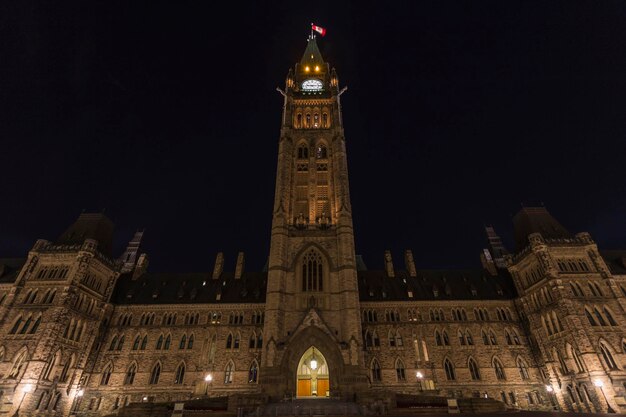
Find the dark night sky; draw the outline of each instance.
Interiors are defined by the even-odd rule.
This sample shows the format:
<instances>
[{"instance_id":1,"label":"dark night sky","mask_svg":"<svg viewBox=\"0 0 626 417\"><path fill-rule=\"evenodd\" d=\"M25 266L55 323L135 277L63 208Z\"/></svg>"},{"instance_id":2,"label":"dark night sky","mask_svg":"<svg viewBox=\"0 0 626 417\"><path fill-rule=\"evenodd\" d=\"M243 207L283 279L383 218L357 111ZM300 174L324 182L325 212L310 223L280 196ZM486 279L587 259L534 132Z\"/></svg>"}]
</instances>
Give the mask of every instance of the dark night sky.
<instances>
[{"instance_id":1,"label":"dark night sky","mask_svg":"<svg viewBox=\"0 0 626 417\"><path fill-rule=\"evenodd\" d=\"M385 248L393 249L395 262L401 265L401 249L412 248L419 267L460 267L478 265L478 253L485 244L483 224L493 224L512 249L512 216L523 203L542 202L571 232L590 231L602 248L626 248L626 3L622 1L449 1L399 2L174 2L1 2L0 11L0 152L1 160L0 257L24 256L37 238L54 239L83 211L105 211L117 225L116 244L119 252L136 228L145 228L144 249L151 255L151 271L210 271L217 251L223 250L231 270L238 250L247 252L249 269L261 269L268 253L282 97L275 91L304 50L310 21L327 27L328 35L317 43L349 89L343 99L357 249L370 268L381 268Z\"/></svg>"}]
</instances>

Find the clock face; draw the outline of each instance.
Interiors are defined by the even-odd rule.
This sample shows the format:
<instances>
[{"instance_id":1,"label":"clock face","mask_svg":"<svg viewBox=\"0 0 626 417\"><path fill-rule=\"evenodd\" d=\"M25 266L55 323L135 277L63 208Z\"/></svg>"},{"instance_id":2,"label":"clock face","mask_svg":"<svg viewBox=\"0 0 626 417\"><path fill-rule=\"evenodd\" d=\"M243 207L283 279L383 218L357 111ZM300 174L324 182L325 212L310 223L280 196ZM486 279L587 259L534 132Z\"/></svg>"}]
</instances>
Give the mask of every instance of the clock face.
<instances>
[{"instance_id":1,"label":"clock face","mask_svg":"<svg viewBox=\"0 0 626 417\"><path fill-rule=\"evenodd\" d=\"M306 79L302 84L302 90L307 91L321 91L323 88L323 82L317 79Z\"/></svg>"}]
</instances>

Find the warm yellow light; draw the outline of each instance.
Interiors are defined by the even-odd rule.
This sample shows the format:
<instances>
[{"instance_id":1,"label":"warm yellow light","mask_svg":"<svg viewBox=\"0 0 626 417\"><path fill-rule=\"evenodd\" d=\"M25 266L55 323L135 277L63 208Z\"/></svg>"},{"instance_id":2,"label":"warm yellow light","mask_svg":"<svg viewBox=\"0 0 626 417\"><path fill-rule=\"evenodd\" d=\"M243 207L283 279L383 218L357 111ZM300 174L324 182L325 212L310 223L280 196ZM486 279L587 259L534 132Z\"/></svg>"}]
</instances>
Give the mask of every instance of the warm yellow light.
<instances>
[{"instance_id":1,"label":"warm yellow light","mask_svg":"<svg viewBox=\"0 0 626 417\"><path fill-rule=\"evenodd\" d=\"M310 69L307 65L305 68L306 73L307 71L308 73Z\"/></svg>"},{"instance_id":2,"label":"warm yellow light","mask_svg":"<svg viewBox=\"0 0 626 417\"><path fill-rule=\"evenodd\" d=\"M315 71L318 72L319 72L320 68L319 70L319 66L315 66Z\"/></svg>"},{"instance_id":3,"label":"warm yellow light","mask_svg":"<svg viewBox=\"0 0 626 417\"><path fill-rule=\"evenodd\" d=\"M318 364L316 360L314 359L313 358L310 362L310 366L313 370L317 369Z\"/></svg>"}]
</instances>

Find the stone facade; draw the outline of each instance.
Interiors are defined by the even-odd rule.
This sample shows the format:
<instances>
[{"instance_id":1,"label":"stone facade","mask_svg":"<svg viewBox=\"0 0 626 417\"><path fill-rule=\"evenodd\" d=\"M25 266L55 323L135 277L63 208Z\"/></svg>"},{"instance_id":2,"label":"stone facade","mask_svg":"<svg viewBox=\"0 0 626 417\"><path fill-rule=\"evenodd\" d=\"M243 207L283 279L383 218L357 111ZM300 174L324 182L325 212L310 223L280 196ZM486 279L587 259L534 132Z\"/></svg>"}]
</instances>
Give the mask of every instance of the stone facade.
<instances>
[{"instance_id":1,"label":"stone facade","mask_svg":"<svg viewBox=\"0 0 626 417\"><path fill-rule=\"evenodd\" d=\"M450 397L490 397L520 408L606 411L608 407L624 412L625 366L626 251L601 252L587 233L571 235L543 208L524 208L514 219L518 248L510 256L491 227L486 228L490 246L481 253L482 268L471 270L417 270L410 250L404 253L404 268L395 268L391 252L384 253L385 270L370 271L355 253L344 130L341 115L341 90L336 72L323 59L312 37L301 60L287 75L278 152L278 165L268 270L248 272L241 252L230 273L220 252L213 270L198 274L156 274L148 272L148 257L139 249L143 233L138 231L121 257L114 259L111 252L112 223L102 214L84 214L55 242L38 240L24 260L0 259L0 323L3 335L0 345L0 415L13 415L17 409L29 415L56 416L73 414L92 416L109 414L131 402L177 401L206 396L265 396L275 400L297 396L329 396L358 401L389 397L394 393L444 395Z\"/></svg>"}]
</instances>

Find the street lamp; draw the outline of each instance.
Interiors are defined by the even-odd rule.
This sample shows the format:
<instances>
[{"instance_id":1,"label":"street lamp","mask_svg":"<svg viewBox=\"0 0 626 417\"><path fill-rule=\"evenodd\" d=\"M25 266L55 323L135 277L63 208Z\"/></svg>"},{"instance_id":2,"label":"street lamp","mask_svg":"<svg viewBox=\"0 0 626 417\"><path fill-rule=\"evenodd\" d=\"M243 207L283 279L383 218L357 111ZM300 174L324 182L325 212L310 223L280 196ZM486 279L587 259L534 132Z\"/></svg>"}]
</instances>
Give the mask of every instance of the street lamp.
<instances>
[{"instance_id":1,"label":"street lamp","mask_svg":"<svg viewBox=\"0 0 626 417\"><path fill-rule=\"evenodd\" d=\"M26 384L23 389L23 394L16 411L14 415L14 417L19 415L19 411L26 395L27 393L31 392L33 387L32 384Z\"/></svg>"},{"instance_id":2,"label":"street lamp","mask_svg":"<svg viewBox=\"0 0 626 417\"><path fill-rule=\"evenodd\" d=\"M205 396L208 396L208 389L209 385L212 381L213 377L212 374L207 374L204 379L206 383L205 386Z\"/></svg>"},{"instance_id":3,"label":"street lamp","mask_svg":"<svg viewBox=\"0 0 626 417\"><path fill-rule=\"evenodd\" d=\"M421 392L423 391L422 380L423 378L423 374L419 371L416 372L416 377L418 381L419 387L419 391Z\"/></svg>"},{"instance_id":4,"label":"street lamp","mask_svg":"<svg viewBox=\"0 0 626 417\"><path fill-rule=\"evenodd\" d=\"M616 413L616 412L611 406L603 389L603 381L599 379L597 379L593 382L596 387L600 388L600 389L607 404L607 412L610 413Z\"/></svg>"}]
</instances>

